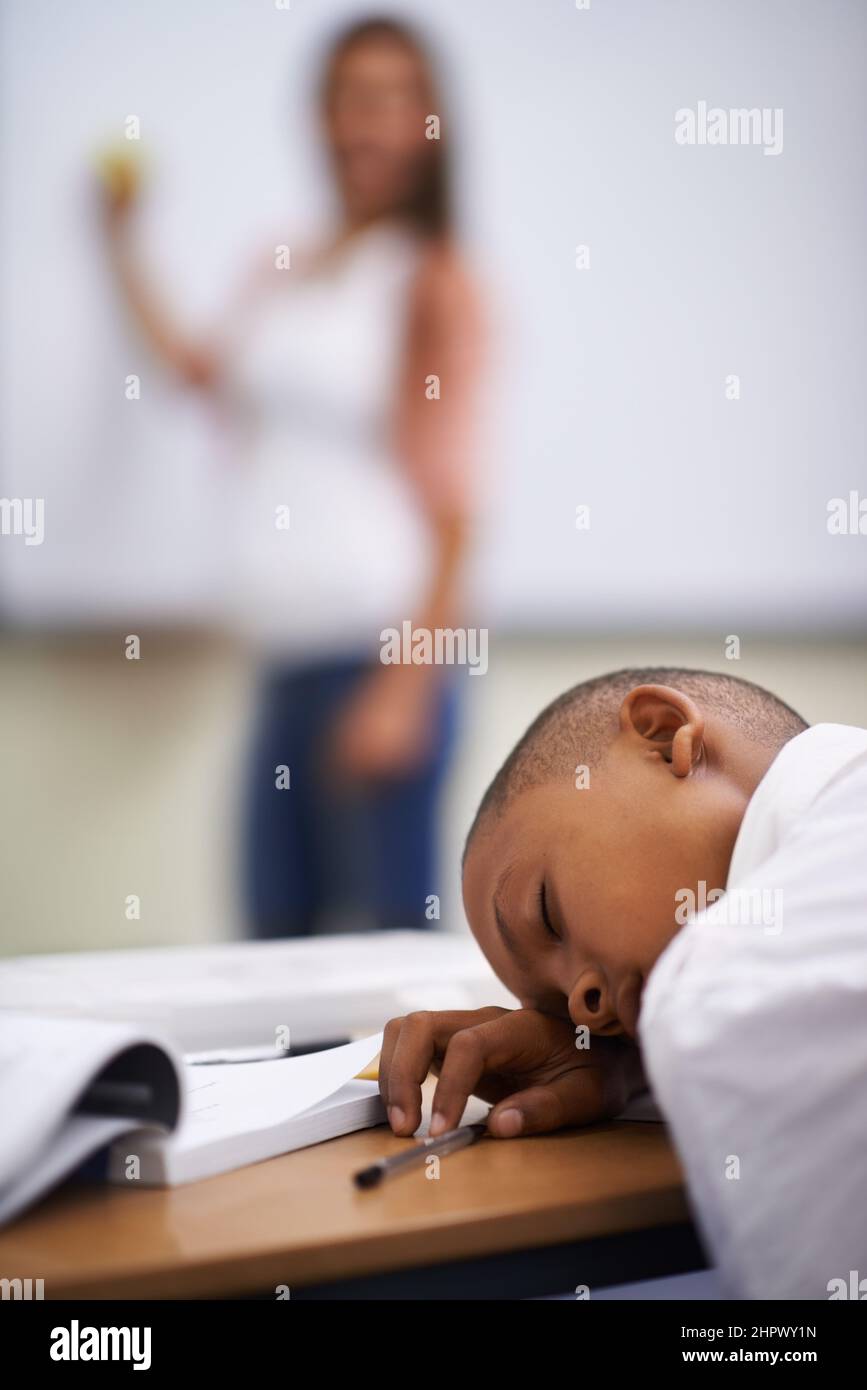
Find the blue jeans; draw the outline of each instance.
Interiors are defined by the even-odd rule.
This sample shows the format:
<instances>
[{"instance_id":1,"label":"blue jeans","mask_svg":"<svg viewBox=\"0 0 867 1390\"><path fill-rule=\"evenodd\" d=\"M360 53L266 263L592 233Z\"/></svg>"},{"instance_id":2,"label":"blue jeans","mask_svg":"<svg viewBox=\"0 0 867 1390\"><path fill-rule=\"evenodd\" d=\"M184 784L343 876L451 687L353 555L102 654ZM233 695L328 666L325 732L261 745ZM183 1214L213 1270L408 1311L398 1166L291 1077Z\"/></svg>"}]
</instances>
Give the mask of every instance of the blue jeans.
<instances>
[{"instance_id":1,"label":"blue jeans","mask_svg":"<svg viewBox=\"0 0 867 1390\"><path fill-rule=\"evenodd\" d=\"M437 698L434 735L426 761L406 777L364 786L338 787L323 774L323 760L335 714L371 668L358 660L317 666L272 670L266 675L252 754L245 840L245 892L248 921L254 937L269 938L317 934L325 922L331 929L424 928L438 925L426 913L426 898L438 894L437 804L456 729L457 689L449 674L444 676ZM277 767L289 767L290 789L277 789Z\"/></svg>"}]
</instances>

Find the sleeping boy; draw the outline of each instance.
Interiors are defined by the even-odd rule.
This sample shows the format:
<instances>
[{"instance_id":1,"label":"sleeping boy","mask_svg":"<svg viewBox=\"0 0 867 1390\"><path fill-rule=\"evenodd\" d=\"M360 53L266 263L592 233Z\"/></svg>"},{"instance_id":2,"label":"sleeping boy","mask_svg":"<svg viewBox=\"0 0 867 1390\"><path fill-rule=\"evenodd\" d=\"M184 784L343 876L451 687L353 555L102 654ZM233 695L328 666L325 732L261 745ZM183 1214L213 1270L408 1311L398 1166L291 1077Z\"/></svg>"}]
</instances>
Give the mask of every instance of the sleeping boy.
<instances>
[{"instance_id":1,"label":"sleeping boy","mask_svg":"<svg viewBox=\"0 0 867 1390\"><path fill-rule=\"evenodd\" d=\"M414 1014L387 1024L380 1067L380 1086L394 1133L410 1136L420 1123L421 1084L431 1068L437 1073L431 1133L455 1127L471 1094L492 1102L487 1128L497 1138L524 1136L613 1117L648 1083L673 1132L700 1225L727 1292L738 1297L830 1297L860 1269L867 1298L867 884L867 731L833 724L810 727L787 704L759 686L725 674L655 667L620 671L579 684L551 703L532 724L492 781L470 830L464 856L463 895L471 929L494 971L520 1002L520 1008Z\"/></svg>"}]
</instances>

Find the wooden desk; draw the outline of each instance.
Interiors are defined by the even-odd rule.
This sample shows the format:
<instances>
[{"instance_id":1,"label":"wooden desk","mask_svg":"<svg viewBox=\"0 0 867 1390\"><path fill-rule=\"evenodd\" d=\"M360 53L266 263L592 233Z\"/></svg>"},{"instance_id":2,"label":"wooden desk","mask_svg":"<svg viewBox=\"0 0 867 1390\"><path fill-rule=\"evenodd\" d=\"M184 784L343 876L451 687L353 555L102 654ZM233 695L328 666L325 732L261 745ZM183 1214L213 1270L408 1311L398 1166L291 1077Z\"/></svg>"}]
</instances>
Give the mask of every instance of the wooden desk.
<instances>
[{"instance_id":1,"label":"wooden desk","mask_svg":"<svg viewBox=\"0 0 867 1390\"><path fill-rule=\"evenodd\" d=\"M429 1180L421 1169L366 1192L357 1191L349 1175L376 1157L401 1150L409 1141L397 1139L384 1127L363 1131L222 1176L168 1191L68 1186L0 1233L0 1277L44 1278L46 1298L214 1297L273 1292L278 1284L299 1290L306 1286L667 1226L688 1220L680 1169L662 1125L618 1121L589 1129L512 1141L485 1140L442 1161L439 1180Z\"/></svg>"}]
</instances>

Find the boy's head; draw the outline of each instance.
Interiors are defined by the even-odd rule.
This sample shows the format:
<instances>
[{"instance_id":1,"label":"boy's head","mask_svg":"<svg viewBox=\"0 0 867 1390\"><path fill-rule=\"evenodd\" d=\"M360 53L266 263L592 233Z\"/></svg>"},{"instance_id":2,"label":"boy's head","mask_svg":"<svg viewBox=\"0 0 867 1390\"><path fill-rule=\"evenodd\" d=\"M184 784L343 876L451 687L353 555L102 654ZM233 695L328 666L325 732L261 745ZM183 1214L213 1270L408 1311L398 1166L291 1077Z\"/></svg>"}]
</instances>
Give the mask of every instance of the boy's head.
<instances>
[{"instance_id":1,"label":"boy's head","mask_svg":"<svg viewBox=\"0 0 867 1390\"><path fill-rule=\"evenodd\" d=\"M808 726L791 708L762 688L729 675L669 668L626 669L576 685L543 710L508 757L485 794L468 837L464 858L464 900L472 930L494 970L524 1006L568 1016L598 1034L635 1034L641 994L648 973L676 930L676 894L682 889L725 888L734 841L750 797L780 748Z\"/></svg>"}]
</instances>

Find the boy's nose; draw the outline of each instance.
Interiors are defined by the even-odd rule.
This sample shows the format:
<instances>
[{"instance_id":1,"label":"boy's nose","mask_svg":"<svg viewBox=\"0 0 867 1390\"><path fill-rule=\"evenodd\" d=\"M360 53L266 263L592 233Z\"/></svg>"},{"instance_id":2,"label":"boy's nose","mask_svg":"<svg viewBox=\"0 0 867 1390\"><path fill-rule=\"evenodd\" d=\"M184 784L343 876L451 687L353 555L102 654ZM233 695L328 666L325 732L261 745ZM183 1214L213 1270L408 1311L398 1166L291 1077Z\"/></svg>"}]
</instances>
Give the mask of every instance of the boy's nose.
<instances>
[{"instance_id":1,"label":"boy's nose","mask_svg":"<svg viewBox=\"0 0 867 1390\"><path fill-rule=\"evenodd\" d=\"M620 1034L623 1029L616 1012L613 993L604 975L594 968L589 968L581 973L568 998L568 1009L570 1017L576 1027L584 1025L594 1034Z\"/></svg>"}]
</instances>

